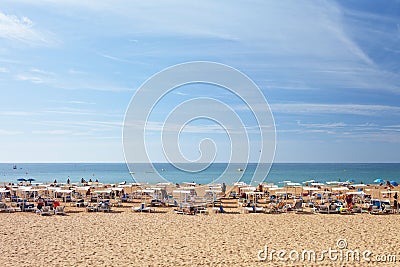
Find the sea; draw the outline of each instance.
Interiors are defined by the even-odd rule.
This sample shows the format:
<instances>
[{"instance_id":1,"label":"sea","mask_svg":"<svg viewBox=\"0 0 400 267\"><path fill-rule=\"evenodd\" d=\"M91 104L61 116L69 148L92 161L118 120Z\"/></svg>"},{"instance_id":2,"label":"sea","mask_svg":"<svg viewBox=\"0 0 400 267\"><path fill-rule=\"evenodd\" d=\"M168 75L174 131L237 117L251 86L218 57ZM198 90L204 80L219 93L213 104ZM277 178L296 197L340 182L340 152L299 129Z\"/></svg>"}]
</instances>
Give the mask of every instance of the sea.
<instances>
[{"instance_id":1,"label":"sea","mask_svg":"<svg viewBox=\"0 0 400 267\"><path fill-rule=\"evenodd\" d=\"M97 180L101 183L119 183L124 182L131 183L135 182L146 183L169 182L173 183L194 182L198 184L223 183L232 184L238 181L255 184L262 182L273 183L279 186L284 181L288 181L301 183L310 180L314 180L318 182L337 181L370 184L379 178L384 180L400 182L400 163L275 163L271 165L250 163L246 164L240 164L214 163L207 167L197 165L193 163L183 167L167 163L143 164L145 163L130 164L130 168L124 163L20 163L16 164L0 163L0 182L17 183L19 179L30 179L35 183L51 183L55 180L59 183L65 183L69 178L71 183L79 183L83 177L86 181Z\"/></svg>"}]
</instances>

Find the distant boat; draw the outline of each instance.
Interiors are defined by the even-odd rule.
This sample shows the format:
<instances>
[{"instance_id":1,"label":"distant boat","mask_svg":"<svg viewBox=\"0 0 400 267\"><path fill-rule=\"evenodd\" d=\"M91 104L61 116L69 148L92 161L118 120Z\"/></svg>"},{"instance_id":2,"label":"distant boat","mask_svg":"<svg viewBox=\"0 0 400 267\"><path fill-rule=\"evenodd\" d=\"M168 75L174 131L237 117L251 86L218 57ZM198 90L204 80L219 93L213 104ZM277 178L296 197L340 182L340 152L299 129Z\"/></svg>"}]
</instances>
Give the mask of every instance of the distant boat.
<instances>
[{"instance_id":1,"label":"distant boat","mask_svg":"<svg viewBox=\"0 0 400 267\"><path fill-rule=\"evenodd\" d=\"M243 172L243 169L242 168L238 168L237 171L239 172Z\"/></svg>"},{"instance_id":2,"label":"distant boat","mask_svg":"<svg viewBox=\"0 0 400 267\"><path fill-rule=\"evenodd\" d=\"M16 170L17 168L17 166L15 165L13 165L13 169Z\"/></svg>"}]
</instances>

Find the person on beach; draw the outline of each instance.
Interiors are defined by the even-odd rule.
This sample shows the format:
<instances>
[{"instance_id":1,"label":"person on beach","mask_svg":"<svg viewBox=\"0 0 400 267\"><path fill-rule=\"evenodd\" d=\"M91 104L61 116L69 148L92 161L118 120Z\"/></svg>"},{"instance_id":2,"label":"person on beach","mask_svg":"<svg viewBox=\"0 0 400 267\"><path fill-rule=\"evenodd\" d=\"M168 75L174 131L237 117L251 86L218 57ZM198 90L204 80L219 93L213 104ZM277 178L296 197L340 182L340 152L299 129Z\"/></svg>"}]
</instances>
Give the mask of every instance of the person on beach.
<instances>
[{"instance_id":1,"label":"person on beach","mask_svg":"<svg viewBox=\"0 0 400 267\"><path fill-rule=\"evenodd\" d=\"M393 197L394 199L394 207L397 211L398 207L398 193L396 192Z\"/></svg>"},{"instance_id":2,"label":"person on beach","mask_svg":"<svg viewBox=\"0 0 400 267\"><path fill-rule=\"evenodd\" d=\"M67 182L67 184L70 184L70 179L68 177Z\"/></svg>"},{"instance_id":3,"label":"person on beach","mask_svg":"<svg viewBox=\"0 0 400 267\"><path fill-rule=\"evenodd\" d=\"M261 183L258 185L258 190L259 192L263 192L263 187Z\"/></svg>"},{"instance_id":4,"label":"person on beach","mask_svg":"<svg viewBox=\"0 0 400 267\"><path fill-rule=\"evenodd\" d=\"M37 209L40 210L43 208L44 204L44 199L40 197L39 197L37 205Z\"/></svg>"},{"instance_id":5,"label":"person on beach","mask_svg":"<svg viewBox=\"0 0 400 267\"><path fill-rule=\"evenodd\" d=\"M86 196L90 196L91 194L90 188L89 188L86 193Z\"/></svg>"},{"instance_id":6,"label":"person on beach","mask_svg":"<svg viewBox=\"0 0 400 267\"><path fill-rule=\"evenodd\" d=\"M346 203L348 208L352 208L353 196L351 193L350 195L346 195Z\"/></svg>"}]
</instances>

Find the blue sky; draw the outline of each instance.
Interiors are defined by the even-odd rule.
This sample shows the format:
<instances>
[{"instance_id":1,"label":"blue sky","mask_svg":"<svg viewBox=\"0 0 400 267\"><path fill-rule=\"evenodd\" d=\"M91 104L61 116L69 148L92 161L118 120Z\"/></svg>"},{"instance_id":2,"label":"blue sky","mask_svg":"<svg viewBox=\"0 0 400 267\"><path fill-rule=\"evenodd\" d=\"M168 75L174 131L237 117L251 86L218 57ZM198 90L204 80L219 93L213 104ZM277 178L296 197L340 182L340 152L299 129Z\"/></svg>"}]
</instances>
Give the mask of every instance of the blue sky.
<instances>
[{"instance_id":1,"label":"blue sky","mask_svg":"<svg viewBox=\"0 0 400 267\"><path fill-rule=\"evenodd\" d=\"M45 0L41 1L3 0L0 4L0 162L120 162L124 160L122 146L122 125L126 108L136 89L150 76L171 65L194 60L215 61L237 68L257 83L271 106L277 129L276 162L400 162L400 1L392 1L197 1L83 1ZM211 91L182 89L175 92L177 96L159 107L160 112L167 112L173 101L184 100L189 96L207 96ZM196 157L197 150L192 148L193 142L206 134L216 137L211 124L209 130L182 140L182 145L189 158ZM224 100L235 105L235 100L228 97ZM222 136L223 147L228 141ZM156 160L162 160L161 155L155 155Z\"/></svg>"}]
</instances>

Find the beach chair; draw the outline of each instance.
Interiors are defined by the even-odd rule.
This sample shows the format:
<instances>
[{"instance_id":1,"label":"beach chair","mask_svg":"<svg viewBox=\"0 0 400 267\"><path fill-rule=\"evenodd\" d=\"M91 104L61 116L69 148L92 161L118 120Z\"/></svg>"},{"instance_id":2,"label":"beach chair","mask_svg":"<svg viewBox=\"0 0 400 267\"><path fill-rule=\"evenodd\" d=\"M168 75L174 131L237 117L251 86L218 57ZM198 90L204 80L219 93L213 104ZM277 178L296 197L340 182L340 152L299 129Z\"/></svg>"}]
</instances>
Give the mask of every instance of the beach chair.
<instances>
[{"instance_id":1,"label":"beach chair","mask_svg":"<svg viewBox=\"0 0 400 267\"><path fill-rule=\"evenodd\" d=\"M65 206L57 206L55 210L54 211L55 215L66 215L65 210Z\"/></svg>"},{"instance_id":2,"label":"beach chair","mask_svg":"<svg viewBox=\"0 0 400 267\"><path fill-rule=\"evenodd\" d=\"M298 200L294 203L296 204L292 207L292 211L299 212L303 212L303 200Z\"/></svg>"},{"instance_id":3,"label":"beach chair","mask_svg":"<svg viewBox=\"0 0 400 267\"><path fill-rule=\"evenodd\" d=\"M213 207L212 210L213 212L218 213L225 213L225 211L222 205L218 206L220 207Z\"/></svg>"},{"instance_id":4,"label":"beach chair","mask_svg":"<svg viewBox=\"0 0 400 267\"><path fill-rule=\"evenodd\" d=\"M110 212L111 210L109 205L108 202L103 202L105 203L101 203L98 208L98 211L105 212Z\"/></svg>"},{"instance_id":5,"label":"beach chair","mask_svg":"<svg viewBox=\"0 0 400 267\"><path fill-rule=\"evenodd\" d=\"M381 202L381 206L382 212L387 214L389 213L393 213L393 209L392 208L389 200L382 200Z\"/></svg>"},{"instance_id":6,"label":"beach chair","mask_svg":"<svg viewBox=\"0 0 400 267\"><path fill-rule=\"evenodd\" d=\"M145 203L141 203L140 207L132 207L132 211L137 212L148 212L150 213L151 211L155 211L154 208L150 207L146 207L146 204Z\"/></svg>"},{"instance_id":7,"label":"beach chair","mask_svg":"<svg viewBox=\"0 0 400 267\"><path fill-rule=\"evenodd\" d=\"M154 207L155 206L162 206L162 201L158 199L153 199L152 198L151 203L150 205Z\"/></svg>"},{"instance_id":8,"label":"beach chair","mask_svg":"<svg viewBox=\"0 0 400 267\"><path fill-rule=\"evenodd\" d=\"M256 207L258 206L254 204L252 207L253 208L253 212L256 213L263 212L264 210L264 208L262 207Z\"/></svg>"},{"instance_id":9,"label":"beach chair","mask_svg":"<svg viewBox=\"0 0 400 267\"><path fill-rule=\"evenodd\" d=\"M50 216L51 214L50 208L49 206L45 206L43 207L42 208L42 209L37 211L39 215L40 214L42 216Z\"/></svg>"},{"instance_id":10,"label":"beach chair","mask_svg":"<svg viewBox=\"0 0 400 267\"><path fill-rule=\"evenodd\" d=\"M184 214L184 210L182 202L181 204L180 202L176 209L172 210L177 214Z\"/></svg>"},{"instance_id":11,"label":"beach chair","mask_svg":"<svg viewBox=\"0 0 400 267\"><path fill-rule=\"evenodd\" d=\"M24 212L34 212L35 210L34 204L27 204L26 202L22 202L22 204L20 204L21 211Z\"/></svg>"},{"instance_id":12,"label":"beach chair","mask_svg":"<svg viewBox=\"0 0 400 267\"><path fill-rule=\"evenodd\" d=\"M76 207L84 207L88 206L88 203L83 200L85 199L80 199L76 201L75 204Z\"/></svg>"},{"instance_id":13,"label":"beach chair","mask_svg":"<svg viewBox=\"0 0 400 267\"><path fill-rule=\"evenodd\" d=\"M0 203L0 212L15 212L15 209L5 204L7 203L1 202Z\"/></svg>"},{"instance_id":14,"label":"beach chair","mask_svg":"<svg viewBox=\"0 0 400 267\"><path fill-rule=\"evenodd\" d=\"M97 206L89 205L87 206L86 207L86 211L89 212L97 212L98 211L98 207Z\"/></svg>"},{"instance_id":15,"label":"beach chair","mask_svg":"<svg viewBox=\"0 0 400 267\"><path fill-rule=\"evenodd\" d=\"M316 207L316 212L318 213L325 214L329 214L329 207L327 205L323 204Z\"/></svg>"},{"instance_id":16,"label":"beach chair","mask_svg":"<svg viewBox=\"0 0 400 267\"><path fill-rule=\"evenodd\" d=\"M371 202L370 210L370 214L381 214L383 213L382 206L382 205L381 201L376 199L372 199ZM385 205L383 205L384 209L385 207Z\"/></svg>"},{"instance_id":17,"label":"beach chair","mask_svg":"<svg viewBox=\"0 0 400 267\"><path fill-rule=\"evenodd\" d=\"M206 214L208 213L207 208L207 204L202 198L202 200L195 203L194 205L196 213L201 213L199 214L203 213Z\"/></svg>"},{"instance_id":18,"label":"beach chair","mask_svg":"<svg viewBox=\"0 0 400 267\"><path fill-rule=\"evenodd\" d=\"M278 203L271 202L268 207L264 208L263 209L264 213L280 213L285 212L285 206L286 206L284 201L282 201Z\"/></svg>"}]
</instances>

